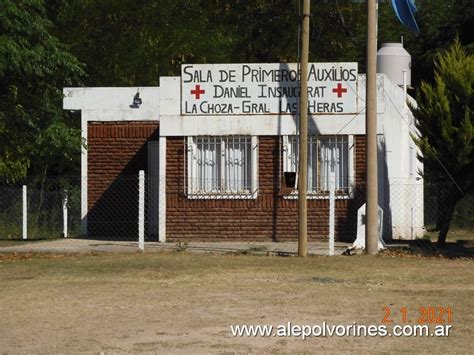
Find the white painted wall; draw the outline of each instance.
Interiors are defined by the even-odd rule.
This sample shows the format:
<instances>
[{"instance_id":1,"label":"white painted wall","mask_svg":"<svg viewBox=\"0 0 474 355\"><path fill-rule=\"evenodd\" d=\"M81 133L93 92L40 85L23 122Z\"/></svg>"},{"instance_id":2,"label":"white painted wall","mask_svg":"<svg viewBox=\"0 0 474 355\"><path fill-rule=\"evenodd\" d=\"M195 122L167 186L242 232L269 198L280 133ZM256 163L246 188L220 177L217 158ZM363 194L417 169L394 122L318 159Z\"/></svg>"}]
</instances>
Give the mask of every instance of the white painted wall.
<instances>
[{"instance_id":1,"label":"white painted wall","mask_svg":"<svg viewBox=\"0 0 474 355\"><path fill-rule=\"evenodd\" d=\"M99 87L95 88L63 88L64 97L63 102L63 108L66 110L76 110L87 111L90 120L98 121L115 120L158 120L160 112L159 108L160 100L160 92L159 87ZM143 102L139 108L132 108L133 98L138 91Z\"/></svg>"},{"instance_id":2,"label":"white painted wall","mask_svg":"<svg viewBox=\"0 0 474 355\"><path fill-rule=\"evenodd\" d=\"M228 133L257 136L268 135L294 135L297 131L299 117L291 115L245 115L223 116L181 116L180 87L180 77L167 77L165 82L162 77L160 81L162 92L160 99L160 136L222 135ZM359 102L358 106L360 111L357 115L331 115L309 116L308 128L310 133L329 134L365 134L365 75L359 75L358 88L359 86L358 98ZM381 73L378 77L378 104L377 109L379 116L385 113L384 81L388 79Z\"/></svg>"},{"instance_id":3,"label":"white painted wall","mask_svg":"<svg viewBox=\"0 0 474 355\"><path fill-rule=\"evenodd\" d=\"M417 103L410 97L405 95L403 89L386 78L384 87L385 105L386 110L382 118L378 120L379 129L382 130L386 148L385 150L386 172L379 162L379 185L388 181L388 185L379 187L379 204L384 207L384 218L389 218L392 226L391 234L394 239L412 239L423 236L424 231L423 208L423 181L418 172L422 170L422 165L416 157L418 150L409 134L416 134L414 123L414 117L405 102L405 96L413 106ZM382 176L385 172L386 176Z\"/></svg>"},{"instance_id":4,"label":"white painted wall","mask_svg":"<svg viewBox=\"0 0 474 355\"><path fill-rule=\"evenodd\" d=\"M81 111L81 136L83 141L87 146L87 130L89 121L150 121L159 120L160 91L159 87L119 87L109 88L105 87L91 88L63 88L63 108L66 110L77 110ZM88 159L87 158L87 149L82 146L81 155L81 235L87 235L87 213L88 209L87 184L88 179L87 172ZM143 103L137 108L131 107L134 96L138 91Z\"/></svg>"},{"instance_id":5,"label":"white painted wall","mask_svg":"<svg viewBox=\"0 0 474 355\"><path fill-rule=\"evenodd\" d=\"M377 74L377 101L378 135L383 138L385 145L379 155L379 204L384 208L384 215L392 224L392 229L385 232L385 237L391 236L398 239L412 239L423 234L423 182L417 172L423 167L416 158L416 148L409 134L415 132L412 115L405 103L406 98L415 106L416 102L405 93L403 89L391 82L385 74ZM297 133L298 117L287 115L244 115L222 116L181 116L180 77L168 77L161 80L162 94L160 98L160 136L181 136L237 134L254 136L277 135L293 135ZM322 115L309 117L309 132L313 134L343 134L350 135L365 134L365 75L359 75L358 86L359 113L355 115Z\"/></svg>"},{"instance_id":6,"label":"white painted wall","mask_svg":"<svg viewBox=\"0 0 474 355\"><path fill-rule=\"evenodd\" d=\"M272 135L296 135L298 124L297 117L289 115L186 116L181 116L180 98L181 88L179 77L161 77L160 87L104 88L64 88L64 110L82 110L82 137L87 142L87 121L139 121L160 120L160 148L164 148L168 136L218 135L237 134L257 136ZM392 222L391 234L393 238L410 239L423 234L423 181L417 173L422 167L415 156L417 150L408 133L415 132L412 115L405 103L405 94L402 89L393 83L383 74L378 74L377 106L378 128L379 137L383 137L385 145L379 156L379 203L384 209L384 218L390 218ZM356 115L332 115L310 116L309 132L321 134L345 134L350 135L365 134L365 75L359 75L359 104L360 112ZM83 232L87 231L87 151L83 148L81 165L82 177L82 204ZM164 221L166 214L164 206L160 205L160 241L164 241L166 233ZM138 108L131 108L133 97L138 90L144 103ZM166 191L164 184L160 188L160 203L165 200ZM160 170L166 166L165 158L161 153ZM165 177L160 171L160 177L164 182ZM412 98L408 97L412 104L416 104Z\"/></svg>"}]
</instances>

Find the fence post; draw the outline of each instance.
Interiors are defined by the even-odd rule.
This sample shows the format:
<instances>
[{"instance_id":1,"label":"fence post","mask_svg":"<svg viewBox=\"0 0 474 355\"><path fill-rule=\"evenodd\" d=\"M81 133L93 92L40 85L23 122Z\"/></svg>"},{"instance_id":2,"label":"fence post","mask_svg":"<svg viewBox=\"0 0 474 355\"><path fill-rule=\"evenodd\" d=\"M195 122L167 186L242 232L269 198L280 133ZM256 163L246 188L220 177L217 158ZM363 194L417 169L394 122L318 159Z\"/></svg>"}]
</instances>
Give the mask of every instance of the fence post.
<instances>
[{"instance_id":1,"label":"fence post","mask_svg":"<svg viewBox=\"0 0 474 355\"><path fill-rule=\"evenodd\" d=\"M64 190L63 205L63 237L66 238L68 237L68 191L66 190Z\"/></svg>"},{"instance_id":2,"label":"fence post","mask_svg":"<svg viewBox=\"0 0 474 355\"><path fill-rule=\"evenodd\" d=\"M333 257L334 253L335 231L335 193L334 184L330 184L329 203L329 246L328 255Z\"/></svg>"},{"instance_id":3,"label":"fence post","mask_svg":"<svg viewBox=\"0 0 474 355\"><path fill-rule=\"evenodd\" d=\"M25 185L23 185L23 204L22 229L22 239L26 240L27 238L27 186Z\"/></svg>"},{"instance_id":4,"label":"fence post","mask_svg":"<svg viewBox=\"0 0 474 355\"><path fill-rule=\"evenodd\" d=\"M144 251L144 229L145 207L144 205L145 201L145 175L143 170L139 170L139 189L138 224L138 246L140 250Z\"/></svg>"}]
</instances>

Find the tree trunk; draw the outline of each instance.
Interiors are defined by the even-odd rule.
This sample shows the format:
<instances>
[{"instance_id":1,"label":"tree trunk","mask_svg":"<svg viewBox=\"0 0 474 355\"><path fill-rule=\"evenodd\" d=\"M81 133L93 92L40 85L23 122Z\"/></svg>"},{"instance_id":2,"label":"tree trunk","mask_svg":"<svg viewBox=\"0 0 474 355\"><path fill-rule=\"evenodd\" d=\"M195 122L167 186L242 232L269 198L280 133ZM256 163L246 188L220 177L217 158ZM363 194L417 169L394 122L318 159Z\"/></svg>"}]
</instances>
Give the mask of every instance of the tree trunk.
<instances>
[{"instance_id":1,"label":"tree trunk","mask_svg":"<svg viewBox=\"0 0 474 355\"><path fill-rule=\"evenodd\" d=\"M438 196L436 207L436 223L433 231L437 231L438 232L441 230L446 212L446 207L445 202L448 197L449 199L449 194L445 186L440 186L436 189Z\"/></svg>"},{"instance_id":2,"label":"tree trunk","mask_svg":"<svg viewBox=\"0 0 474 355\"><path fill-rule=\"evenodd\" d=\"M452 187L449 192L449 193L445 195L445 198L443 202L443 206L444 206L442 215L440 221L440 228L438 236L437 246L443 249L446 245L446 240L448 232L449 231L456 204L459 198L459 191L457 191L455 187Z\"/></svg>"}]
</instances>

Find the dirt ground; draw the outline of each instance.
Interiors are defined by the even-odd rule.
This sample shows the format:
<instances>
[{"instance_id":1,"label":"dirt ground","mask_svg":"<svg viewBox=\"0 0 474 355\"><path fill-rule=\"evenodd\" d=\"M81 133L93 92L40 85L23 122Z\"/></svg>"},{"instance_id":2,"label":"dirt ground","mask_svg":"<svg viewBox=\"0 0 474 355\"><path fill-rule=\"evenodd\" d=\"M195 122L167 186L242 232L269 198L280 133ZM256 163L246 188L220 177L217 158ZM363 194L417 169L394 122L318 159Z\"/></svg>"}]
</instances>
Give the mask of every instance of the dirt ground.
<instances>
[{"instance_id":1,"label":"dirt ground","mask_svg":"<svg viewBox=\"0 0 474 355\"><path fill-rule=\"evenodd\" d=\"M391 254L374 257L363 256L294 258L242 255L191 254L184 252L153 253L78 255L44 254L0 254L0 349L2 353L79 353L83 352L128 353L164 352L169 353L221 353L298 352L363 353L399 352L422 353L433 352L472 353L474 313L474 259L451 259L436 257L399 256ZM230 324L282 324L317 325L325 321L329 324L381 324L387 306L393 310L392 317L397 324L402 324L399 308L407 307L411 325L416 323L419 307L438 306L453 308L452 327L450 337L330 337L302 339L298 337L232 337Z\"/></svg>"}]
</instances>

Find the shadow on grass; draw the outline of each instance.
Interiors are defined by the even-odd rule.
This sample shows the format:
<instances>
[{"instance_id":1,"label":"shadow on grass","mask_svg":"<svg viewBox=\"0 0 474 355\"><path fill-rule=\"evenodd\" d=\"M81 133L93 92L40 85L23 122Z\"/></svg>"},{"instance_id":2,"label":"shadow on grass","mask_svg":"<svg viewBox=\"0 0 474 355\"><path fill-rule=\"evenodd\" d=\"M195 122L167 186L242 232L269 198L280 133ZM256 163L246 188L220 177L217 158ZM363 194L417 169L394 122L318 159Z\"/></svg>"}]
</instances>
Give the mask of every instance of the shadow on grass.
<instances>
[{"instance_id":1,"label":"shadow on grass","mask_svg":"<svg viewBox=\"0 0 474 355\"><path fill-rule=\"evenodd\" d=\"M462 239L454 241L448 241L443 248L438 247L436 243L429 240L419 239L411 241L399 241L396 245L388 246L391 251L398 251L406 253L424 256L439 256L449 258L465 258L474 259L474 240L464 240Z\"/></svg>"}]
</instances>

